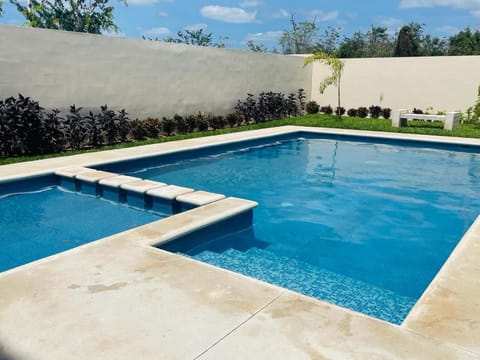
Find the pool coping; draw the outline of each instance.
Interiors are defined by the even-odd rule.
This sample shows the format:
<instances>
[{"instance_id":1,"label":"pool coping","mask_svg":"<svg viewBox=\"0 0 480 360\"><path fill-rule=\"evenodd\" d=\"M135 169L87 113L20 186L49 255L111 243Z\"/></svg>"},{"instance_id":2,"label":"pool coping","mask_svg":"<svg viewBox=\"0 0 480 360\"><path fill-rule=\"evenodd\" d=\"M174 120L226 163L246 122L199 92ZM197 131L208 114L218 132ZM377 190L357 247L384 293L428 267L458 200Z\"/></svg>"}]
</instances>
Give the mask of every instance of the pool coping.
<instances>
[{"instance_id":1,"label":"pool coping","mask_svg":"<svg viewBox=\"0 0 480 360\"><path fill-rule=\"evenodd\" d=\"M346 335L342 325L324 325L329 334L345 340L336 344L325 344L326 340L318 339L312 345L317 354L338 354L356 349L368 349L373 354L389 351L393 358L414 357L409 348L415 344L418 354L433 358L435 354L445 355L450 354L451 358L480 358L480 299L480 266L476 261L480 256L480 216L466 233L442 268L402 324L397 326L345 309L252 279L201 263L154 249L163 258L175 257L172 261L185 262L197 269L208 269L220 278L225 277L234 278L239 287L245 286L257 288L259 293L274 292L272 297L233 329L229 328L219 340L207 346L195 356L202 358L222 358L230 348L240 349L237 354L247 357L260 339L248 335L248 328L256 329L266 327L270 330L264 341L285 342L284 336L290 341L294 334L278 334L281 321L273 317L262 318L269 310L278 306L290 314L295 314L307 304L317 318L348 317L357 328ZM133 159L185 150L191 150L216 145L300 132L397 140L410 140L434 143L480 146L480 139L460 138L337 129L286 126L280 127L227 134L113 150L0 166L0 182L47 174L62 168L76 166L96 166L110 162ZM153 249L151 245L174 238L236 213L227 199L192 210L76 248L0 274L0 287L11 278L25 278L31 276L33 269L53 268L66 257L87 258L91 247L108 247L110 251L115 252L115 247L109 247L109 243L135 248L139 247ZM43 348L41 344L30 345L30 350L12 338L4 347L13 351L37 352ZM2 348L2 337L9 333L22 335L21 326L3 325L0 320L0 356ZM295 316L289 321L303 324L302 331L313 326L304 322L300 316ZM381 343L374 339L379 330L390 335ZM272 356L272 352L280 354L281 345L278 349L271 349L262 357ZM285 299L292 299L298 304L292 307L291 302L281 307ZM0 319L13 315L0 309ZM125 275L129 268L121 268L117 276ZM25 298L37 296L27 293L22 299L25 303ZM297 355L306 351L299 348ZM13 306L16 300L7 303ZM2 296L0 291L0 306L2 303ZM351 348L344 346L347 341ZM314 327L322 333L322 328Z\"/></svg>"}]
</instances>

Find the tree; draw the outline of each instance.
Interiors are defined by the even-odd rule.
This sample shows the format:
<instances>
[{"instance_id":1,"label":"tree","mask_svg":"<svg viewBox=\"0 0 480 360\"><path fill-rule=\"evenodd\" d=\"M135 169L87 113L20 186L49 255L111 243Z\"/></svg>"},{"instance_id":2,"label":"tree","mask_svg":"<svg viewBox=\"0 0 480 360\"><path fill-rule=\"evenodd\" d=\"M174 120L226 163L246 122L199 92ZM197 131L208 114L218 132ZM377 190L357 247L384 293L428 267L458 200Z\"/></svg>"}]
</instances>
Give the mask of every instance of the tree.
<instances>
[{"instance_id":1,"label":"tree","mask_svg":"<svg viewBox=\"0 0 480 360\"><path fill-rule=\"evenodd\" d=\"M317 52L323 52L332 56L336 54L338 50L339 41L340 35L340 30L341 29L329 26L325 30L323 34L319 39L316 47Z\"/></svg>"},{"instance_id":2,"label":"tree","mask_svg":"<svg viewBox=\"0 0 480 360\"><path fill-rule=\"evenodd\" d=\"M185 32L179 31L177 33L177 38L169 37L166 38L162 41L174 43L178 43L190 45L203 46L208 46L220 48L225 48L226 46L223 41L229 38L220 38L218 42L214 43L212 37L213 39L213 33L204 33L204 29L200 29L198 30L185 30Z\"/></svg>"},{"instance_id":3,"label":"tree","mask_svg":"<svg viewBox=\"0 0 480 360\"><path fill-rule=\"evenodd\" d=\"M3 2L4 1L0 0L0 16L4 15L3 14Z\"/></svg>"},{"instance_id":4,"label":"tree","mask_svg":"<svg viewBox=\"0 0 480 360\"><path fill-rule=\"evenodd\" d=\"M421 56L444 56L448 54L448 44L445 39L441 39L437 37L433 37L428 34L423 37L421 44Z\"/></svg>"},{"instance_id":5,"label":"tree","mask_svg":"<svg viewBox=\"0 0 480 360\"><path fill-rule=\"evenodd\" d=\"M41 28L45 28L88 33L100 34L104 31L112 31L119 32L119 27L113 22L113 13L114 7L108 5L109 0L70 0L66 1L62 0L30 0L27 5L23 5L21 0L9 0L27 20L29 26ZM126 0L118 0L126 5Z\"/></svg>"},{"instance_id":6,"label":"tree","mask_svg":"<svg viewBox=\"0 0 480 360\"><path fill-rule=\"evenodd\" d=\"M404 57L419 56L419 42L414 33L409 25L405 25L399 31L395 48L394 55L396 57Z\"/></svg>"},{"instance_id":7,"label":"tree","mask_svg":"<svg viewBox=\"0 0 480 360\"><path fill-rule=\"evenodd\" d=\"M360 58L365 57L366 51L366 43L364 34L360 32L355 32L351 38L345 37L339 46L337 51L338 57L343 58Z\"/></svg>"},{"instance_id":8,"label":"tree","mask_svg":"<svg viewBox=\"0 0 480 360\"><path fill-rule=\"evenodd\" d=\"M366 34L366 46L367 44L366 53L366 57L388 57L392 56L394 46L394 42L388 33L388 29L385 27L377 27L371 26L371 28Z\"/></svg>"},{"instance_id":9,"label":"tree","mask_svg":"<svg viewBox=\"0 0 480 360\"><path fill-rule=\"evenodd\" d=\"M297 22L292 13L290 21L292 28L291 30L284 30L284 31L279 40L279 44L281 45L283 54L301 54L310 53L314 51L318 42L318 34L317 36L318 29L315 21L311 21Z\"/></svg>"},{"instance_id":10,"label":"tree","mask_svg":"<svg viewBox=\"0 0 480 360\"><path fill-rule=\"evenodd\" d=\"M259 44L255 44L253 40L248 40L246 44L250 51L257 52L263 52L263 53L268 51L266 47L263 45Z\"/></svg>"},{"instance_id":11,"label":"tree","mask_svg":"<svg viewBox=\"0 0 480 360\"><path fill-rule=\"evenodd\" d=\"M316 53L307 57L304 62L304 67L313 62L317 60L329 66L332 70L332 74L324 79L320 84L319 88L320 94L323 94L327 87L334 84L337 88L337 92L338 108L342 107L341 106L341 90L340 86L341 82L341 78L343 71L345 63L337 58L321 52L316 52Z\"/></svg>"},{"instance_id":12,"label":"tree","mask_svg":"<svg viewBox=\"0 0 480 360\"><path fill-rule=\"evenodd\" d=\"M337 53L339 57L344 58L381 57L388 57L392 56L394 45L392 38L389 35L386 27L376 27L372 26L366 33L356 32L351 38L345 37L339 46L338 52Z\"/></svg>"},{"instance_id":13,"label":"tree","mask_svg":"<svg viewBox=\"0 0 480 360\"><path fill-rule=\"evenodd\" d=\"M449 38L449 46L448 55L480 55L480 30L477 30L473 33L469 27L467 28L454 35Z\"/></svg>"}]
</instances>

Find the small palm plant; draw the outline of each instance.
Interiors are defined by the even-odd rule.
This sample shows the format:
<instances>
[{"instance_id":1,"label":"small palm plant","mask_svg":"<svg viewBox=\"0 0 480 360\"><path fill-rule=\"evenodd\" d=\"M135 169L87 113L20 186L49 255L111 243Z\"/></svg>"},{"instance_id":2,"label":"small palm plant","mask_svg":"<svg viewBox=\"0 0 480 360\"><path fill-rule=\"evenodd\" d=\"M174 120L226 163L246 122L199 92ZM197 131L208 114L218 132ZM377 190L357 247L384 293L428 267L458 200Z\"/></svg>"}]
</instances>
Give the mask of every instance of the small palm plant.
<instances>
[{"instance_id":1,"label":"small palm plant","mask_svg":"<svg viewBox=\"0 0 480 360\"><path fill-rule=\"evenodd\" d=\"M323 94L327 87L334 84L337 88L337 97L338 101L337 108L341 108L341 90L340 86L341 82L341 78L343 71L345 63L339 59L335 57L322 52L316 52L316 53L307 57L304 62L304 67L317 60L329 66L332 70L332 74L324 79L320 84L319 88L320 94Z\"/></svg>"}]
</instances>

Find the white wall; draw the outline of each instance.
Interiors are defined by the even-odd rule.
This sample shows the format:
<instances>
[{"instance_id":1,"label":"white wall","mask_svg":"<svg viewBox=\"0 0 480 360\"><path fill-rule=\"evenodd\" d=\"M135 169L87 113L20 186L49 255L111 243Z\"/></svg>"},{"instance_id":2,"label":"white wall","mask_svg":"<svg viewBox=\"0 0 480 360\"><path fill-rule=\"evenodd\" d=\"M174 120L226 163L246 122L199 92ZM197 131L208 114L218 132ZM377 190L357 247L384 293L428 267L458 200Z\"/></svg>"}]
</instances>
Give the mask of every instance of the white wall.
<instances>
[{"instance_id":1,"label":"white wall","mask_svg":"<svg viewBox=\"0 0 480 360\"><path fill-rule=\"evenodd\" d=\"M73 104L88 108L106 104L115 109L125 108L132 118L158 117L178 114L191 114L199 111L223 114L232 111L236 100L245 98L248 92L256 94L265 90L280 91L286 93L305 88L319 104L337 106L336 89L330 86L322 96L318 90L319 83L330 72L327 66L317 63L304 69L302 57L255 53L244 51L188 46L176 44L22 27L0 25L0 99L20 93L38 100L43 107L64 107ZM459 110L464 111L475 102L480 78L480 56L457 57L380 58L347 59L342 80L342 103L345 108L375 105L393 108L416 108L452 111Z\"/></svg>"},{"instance_id":2,"label":"white wall","mask_svg":"<svg viewBox=\"0 0 480 360\"><path fill-rule=\"evenodd\" d=\"M200 111L221 114L232 111L236 100L245 98L248 92L256 94L265 90L288 93L304 87L308 96L311 86L311 69L302 69L302 58L231 50L189 46L135 39L116 38L89 34L0 25L0 99L20 93L38 100L42 106L50 108L74 105L85 107L96 107L104 103L113 108L126 108L131 118L196 113Z\"/></svg>"},{"instance_id":3,"label":"white wall","mask_svg":"<svg viewBox=\"0 0 480 360\"><path fill-rule=\"evenodd\" d=\"M342 105L346 108L375 105L394 109L405 108L410 110L414 107L424 109L431 107L436 111L452 111L459 110L464 111L474 104L480 82L480 56L460 56L456 57L425 57L391 58L345 59L345 66L341 86ZM323 105L331 104L335 108L337 103L337 93L335 87L329 87L322 96L318 89L320 83L329 73L328 67L316 62L313 67L312 88L312 99Z\"/></svg>"}]
</instances>

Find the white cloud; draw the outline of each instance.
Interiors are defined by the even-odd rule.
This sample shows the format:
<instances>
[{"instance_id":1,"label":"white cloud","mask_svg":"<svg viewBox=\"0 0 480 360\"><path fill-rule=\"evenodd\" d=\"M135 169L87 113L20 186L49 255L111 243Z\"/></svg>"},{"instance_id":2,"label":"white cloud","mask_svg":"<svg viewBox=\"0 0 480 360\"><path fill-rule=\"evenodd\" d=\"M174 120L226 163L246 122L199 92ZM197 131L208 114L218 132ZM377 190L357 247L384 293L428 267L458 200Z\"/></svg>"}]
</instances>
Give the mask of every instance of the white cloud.
<instances>
[{"instance_id":1,"label":"white cloud","mask_svg":"<svg viewBox=\"0 0 480 360\"><path fill-rule=\"evenodd\" d=\"M255 21L257 12L248 12L240 8L229 7L225 7L214 5L209 5L201 8L200 12L202 16L212 19L229 23L249 23Z\"/></svg>"},{"instance_id":2,"label":"white cloud","mask_svg":"<svg viewBox=\"0 0 480 360\"><path fill-rule=\"evenodd\" d=\"M399 7L403 9L412 8L422 8L441 7L439 6L468 10L470 14L476 17L480 17L480 0L400 0Z\"/></svg>"},{"instance_id":3,"label":"white cloud","mask_svg":"<svg viewBox=\"0 0 480 360\"><path fill-rule=\"evenodd\" d=\"M377 23L384 26L388 28L393 28L397 29L399 27L404 23L401 19L390 17L378 16L380 17L376 17L376 23Z\"/></svg>"},{"instance_id":4,"label":"white cloud","mask_svg":"<svg viewBox=\"0 0 480 360\"><path fill-rule=\"evenodd\" d=\"M269 32L264 32L252 34L248 34L245 39L245 41L249 41L251 40L257 42L261 42L276 41L280 38L283 33L283 31L267 31Z\"/></svg>"},{"instance_id":5,"label":"white cloud","mask_svg":"<svg viewBox=\"0 0 480 360\"><path fill-rule=\"evenodd\" d=\"M240 5L240 7L244 8L251 7L257 7L261 5L262 5L262 3L261 1L253 0L244 0Z\"/></svg>"},{"instance_id":6,"label":"white cloud","mask_svg":"<svg viewBox=\"0 0 480 360\"><path fill-rule=\"evenodd\" d=\"M334 20L338 18L339 12L337 11L325 12L321 10L316 9L311 11L309 15L317 20L322 22Z\"/></svg>"},{"instance_id":7,"label":"white cloud","mask_svg":"<svg viewBox=\"0 0 480 360\"><path fill-rule=\"evenodd\" d=\"M168 17L168 13L163 11L160 11L158 14L159 16L164 17Z\"/></svg>"},{"instance_id":8,"label":"white cloud","mask_svg":"<svg viewBox=\"0 0 480 360\"><path fill-rule=\"evenodd\" d=\"M286 10L282 8L280 10L272 15L273 18L286 18L290 17L290 13Z\"/></svg>"},{"instance_id":9,"label":"white cloud","mask_svg":"<svg viewBox=\"0 0 480 360\"><path fill-rule=\"evenodd\" d=\"M452 35L456 34L461 31L460 30L459 28L452 26L447 25L445 26L437 27L435 30L440 33L443 33L448 35Z\"/></svg>"},{"instance_id":10,"label":"white cloud","mask_svg":"<svg viewBox=\"0 0 480 360\"><path fill-rule=\"evenodd\" d=\"M193 24L189 25L184 28L185 30L194 31L198 31L202 29L206 29L207 28L207 24L201 23L197 23L199 24Z\"/></svg>"},{"instance_id":11,"label":"white cloud","mask_svg":"<svg viewBox=\"0 0 480 360\"><path fill-rule=\"evenodd\" d=\"M171 34L171 32L168 28L164 27L154 27L156 28L151 28L143 31L142 34L142 35L147 36L158 36L167 35Z\"/></svg>"},{"instance_id":12,"label":"white cloud","mask_svg":"<svg viewBox=\"0 0 480 360\"><path fill-rule=\"evenodd\" d=\"M128 4L131 5L136 6L134 5L142 6L151 5L155 4L159 2L159 0L128 0Z\"/></svg>"}]
</instances>

